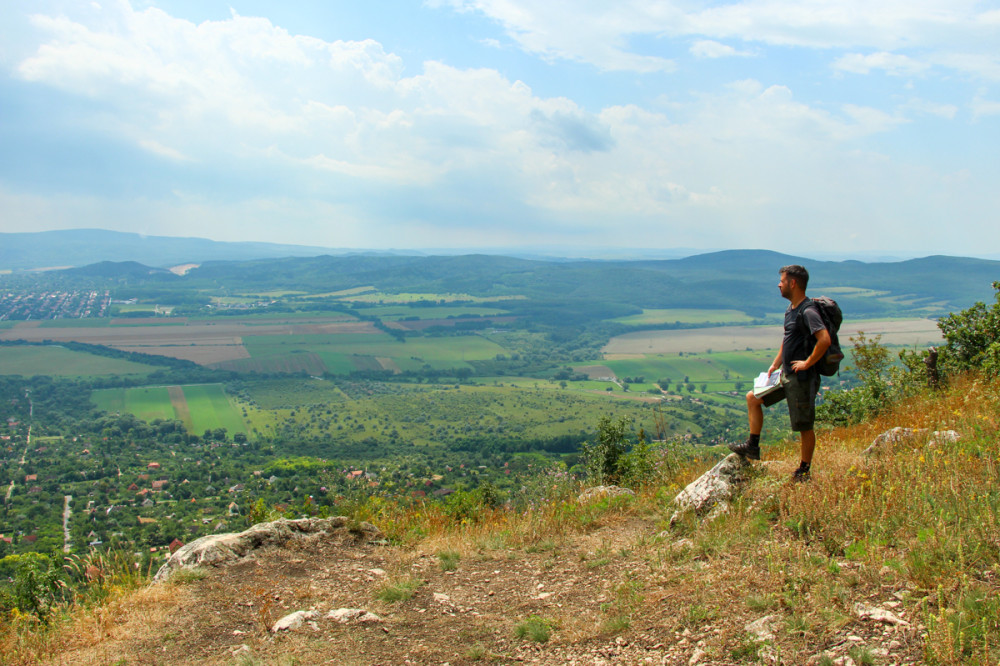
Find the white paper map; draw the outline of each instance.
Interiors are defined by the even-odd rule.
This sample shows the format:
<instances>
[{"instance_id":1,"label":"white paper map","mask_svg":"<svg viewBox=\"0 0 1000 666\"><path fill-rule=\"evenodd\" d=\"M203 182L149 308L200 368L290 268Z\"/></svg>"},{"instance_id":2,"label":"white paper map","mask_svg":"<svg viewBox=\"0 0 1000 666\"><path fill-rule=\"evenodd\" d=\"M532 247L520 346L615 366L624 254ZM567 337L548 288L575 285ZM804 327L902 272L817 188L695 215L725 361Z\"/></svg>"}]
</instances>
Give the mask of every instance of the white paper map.
<instances>
[{"instance_id":1,"label":"white paper map","mask_svg":"<svg viewBox=\"0 0 1000 666\"><path fill-rule=\"evenodd\" d=\"M762 372L754 381L753 393L756 397L760 397L774 390L779 384L781 376L781 368L779 368L772 373Z\"/></svg>"}]
</instances>

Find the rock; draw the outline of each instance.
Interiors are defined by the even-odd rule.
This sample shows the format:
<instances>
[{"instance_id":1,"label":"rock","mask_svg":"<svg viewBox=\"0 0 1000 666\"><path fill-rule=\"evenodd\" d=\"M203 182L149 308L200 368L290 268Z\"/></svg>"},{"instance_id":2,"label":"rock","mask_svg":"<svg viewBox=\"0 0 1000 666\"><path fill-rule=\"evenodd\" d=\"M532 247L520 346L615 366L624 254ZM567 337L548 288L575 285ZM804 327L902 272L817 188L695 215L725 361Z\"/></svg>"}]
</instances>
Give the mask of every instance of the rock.
<instances>
[{"instance_id":1,"label":"rock","mask_svg":"<svg viewBox=\"0 0 1000 666\"><path fill-rule=\"evenodd\" d=\"M868 619L895 626L909 626L909 623L887 610L875 607L869 607L857 602L853 609L855 615L862 619Z\"/></svg>"},{"instance_id":2,"label":"rock","mask_svg":"<svg viewBox=\"0 0 1000 666\"><path fill-rule=\"evenodd\" d=\"M917 429L901 427L895 427L878 435L869 446L863 451L862 455L869 456L895 444L911 440L917 436L927 433L928 429ZM952 429L945 431L934 431L929 434L928 446L933 447L945 442L957 442L962 435Z\"/></svg>"},{"instance_id":3,"label":"rock","mask_svg":"<svg viewBox=\"0 0 1000 666\"><path fill-rule=\"evenodd\" d=\"M326 519L308 518L292 520L284 519L255 525L243 532L208 535L195 540L178 549L160 568L154 577L153 584L166 581L175 570L203 565L217 565L238 559L259 548L271 545L282 545L294 538L341 529L347 529L350 522L348 518L340 516ZM368 540L382 535L377 528L367 523L361 523L358 528L351 528Z\"/></svg>"},{"instance_id":4,"label":"rock","mask_svg":"<svg viewBox=\"0 0 1000 666\"><path fill-rule=\"evenodd\" d=\"M377 622L381 622L382 618L379 616L361 609L343 608L332 610L326 615L326 619L332 619L341 623L348 623L353 621L358 623Z\"/></svg>"},{"instance_id":5,"label":"rock","mask_svg":"<svg viewBox=\"0 0 1000 666\"><path fill-rule=\"evenodd\" d=\"M781 621L778 615L768 615L746 625L744 630L754 635L761 641L773 641L775 638L775 632L781 627Z\"/></svg>"},{"instance_id":6,"label":"rock","mask_svg":"<svg viewBox=\"0 0 1000 666\"><path fill-rule=\"evenodd\" d=\"M633 490L616 486L604 486L603 485L589 488L583 491L578 497L578 502L586 502L605 497L632 496L636 496Z\"/></svg>"},{"instance_id":7,"label":"rock","mask_svg":"<svg viewBox=\"0 0 1000 666\"><path fill-rule=\"evenodd\" d=\"M274 623L271 630L274 634L280 631L293 631L299 629L306 621L311 620L317 617L318 613L314 611L298 611L285 616Z\"/></svg>"},{"instance_id":8,"label":"rock","mask_svg":"<svg viewBox=\"0 0 1000 666\"><path fill-rule=\"evenodd\" d=\"M704 649L696 648L688 662L689 666L693 666L697 664L702 663L707 654Z\"/></svg>"},{"instance_id":9,"label":"rock","mask_svg":"<svg viewBox=\"0 0 1000 666\"><path fill-rule=\"evenodd\" d=\"M441 593L437 593L433 593L433 598L435 602L443 604L447 604L450 602L450 598L448 595Z\"/></svg>"},{"instance_id":10,"label":"rock","mask_svg":"<svg viewBox=\"0 0 1000 666\"><path fill-rule=\"evenodd\" d=\"M708 513L710 518L728 511L730 501L744 479L744 473L749 464L746 459L732 452L700 478L690 484L675 497L674 502L679 508L669 520L672 525L686 512L693 511L699 515Z\"/></svg>"}]
</instances>

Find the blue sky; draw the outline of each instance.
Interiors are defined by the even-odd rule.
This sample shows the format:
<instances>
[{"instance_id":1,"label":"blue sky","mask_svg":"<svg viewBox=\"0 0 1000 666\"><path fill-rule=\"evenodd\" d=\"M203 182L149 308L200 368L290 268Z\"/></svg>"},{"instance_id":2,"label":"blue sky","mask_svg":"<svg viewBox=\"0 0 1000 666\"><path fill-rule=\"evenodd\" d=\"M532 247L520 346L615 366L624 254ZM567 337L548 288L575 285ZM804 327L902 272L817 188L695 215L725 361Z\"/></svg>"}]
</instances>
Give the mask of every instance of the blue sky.
<instances>
[{"instance_id":1,"label":"blue sky","mask_svg":"<svg viewBox=\"0 0 1000 666\"><path fill-rule=\"evenodd\" d=\"M619 248L764 248L802 255L997 255L1000 244L1000 3L965 0L749 0L744 2L547 0L307 1L277 3L260 0L0 0L0 232L99 227L157 235L277 242L346 248L527 248L595 255Z\"/></svg>"}]
</instances>

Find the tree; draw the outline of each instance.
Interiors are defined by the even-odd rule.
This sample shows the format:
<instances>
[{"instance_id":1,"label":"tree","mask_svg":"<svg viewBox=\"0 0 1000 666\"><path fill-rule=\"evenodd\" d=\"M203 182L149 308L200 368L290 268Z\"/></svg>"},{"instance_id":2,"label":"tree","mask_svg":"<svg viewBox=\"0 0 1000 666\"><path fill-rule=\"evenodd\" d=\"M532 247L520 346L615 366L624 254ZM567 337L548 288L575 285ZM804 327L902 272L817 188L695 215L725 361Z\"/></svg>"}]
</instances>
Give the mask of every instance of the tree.
<instances>
[{"instance_id":1,"label":"tree","mask_svg":"<svg viewBox=\"0 0 1000 666\"><path fill-rule=\"evenodd\" d=\"M996 292L995 302L989 307L980 302L957 314L952 314L940 320L938 324L946 341L942 359L949 368L960 370L979 368L989 375L994 376L1000 375L1000 281L994 281L992 286Z\"/></svg>"}]
</instances>

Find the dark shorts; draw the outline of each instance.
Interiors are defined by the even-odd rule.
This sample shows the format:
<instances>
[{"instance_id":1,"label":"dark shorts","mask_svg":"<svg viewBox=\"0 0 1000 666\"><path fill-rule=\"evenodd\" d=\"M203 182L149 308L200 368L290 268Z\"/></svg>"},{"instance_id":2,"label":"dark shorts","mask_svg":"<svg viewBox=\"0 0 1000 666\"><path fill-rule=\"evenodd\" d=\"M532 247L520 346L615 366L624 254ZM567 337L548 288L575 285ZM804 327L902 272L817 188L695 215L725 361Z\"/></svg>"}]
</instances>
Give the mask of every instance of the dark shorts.
<instances>
[{"instance_id":1,"label":"dark shorts","mask_svg":"<svg viewBox=\"0 0 1000 666\"><path fill-rule=\"evenodd\" d=\"M820 377L817 372L804 372L802 373L789 373L782 378L782 388L763 397L762 401L765 406L770 406L779 402L783 399L787 400L792 430L797 432L813 430L815 418L815 399L819 389Z\"/></svg>"}]
</instances>

